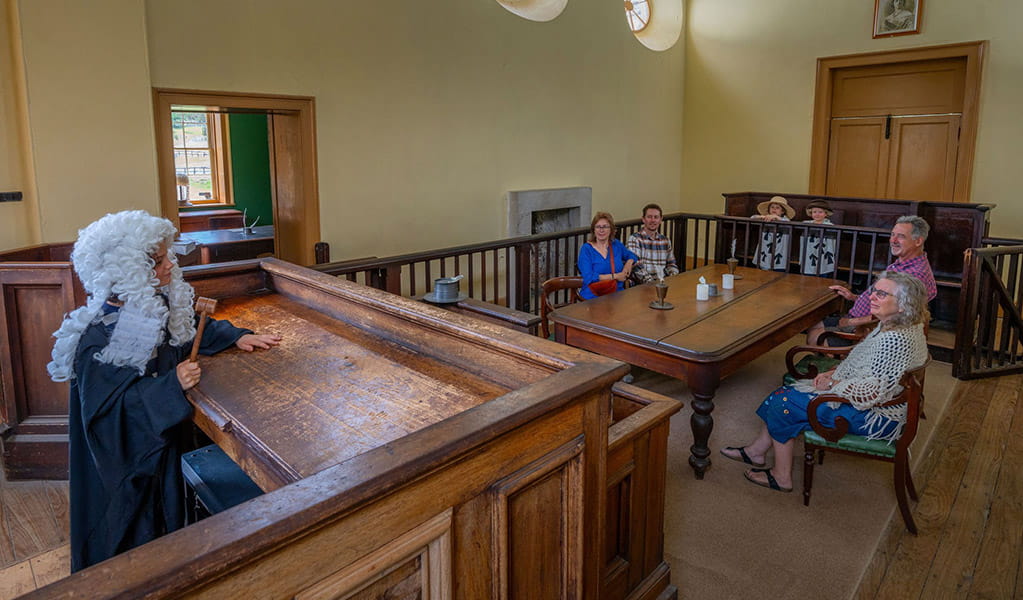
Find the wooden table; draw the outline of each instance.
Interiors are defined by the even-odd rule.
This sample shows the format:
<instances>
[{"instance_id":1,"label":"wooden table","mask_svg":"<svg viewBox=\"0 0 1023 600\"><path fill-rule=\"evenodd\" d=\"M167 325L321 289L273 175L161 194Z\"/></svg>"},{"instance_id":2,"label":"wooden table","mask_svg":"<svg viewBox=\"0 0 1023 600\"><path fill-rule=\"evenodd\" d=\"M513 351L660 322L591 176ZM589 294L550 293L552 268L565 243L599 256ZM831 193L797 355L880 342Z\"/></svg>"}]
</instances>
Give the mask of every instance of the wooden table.
<instances>
[{"instance_id":1,"label":"wooden table","mask_svg":"<svg viewBox=\"0 0 1023 600\"><path fill-rule=\"evenodd\" d=\"M637 286L610 295L560 308L552 313L557 341L588 350L686 381L694 397L691 424L694 438L689 461L699 480L710 465L708 442L713 426L714 395L721 379L840 308L840 298L827 288L833 280L744 268L736 269L744 278L736 281L734 290L721 290L721 295L699 303L694 298L699 276L719 285L727 266L714 264L670 277L667 301L674 304L674 310L655 310L649 306L656 296L652 285Z\"/></svg>"},{"instance_id":2,"label":"wooden table","mask_svg":"<svg viewBox=\"0 0 1023 600\"><path fill-rule=\"evenodd\" d=\"M180 238L194 241L198 246L201 253L200 264L255 258L261 254L274 252L274 225L252 227L252 233L246 233L243 228L229 229L216 229L201 231L194 231L181 234Z\"/></svg>"}]
</instances>

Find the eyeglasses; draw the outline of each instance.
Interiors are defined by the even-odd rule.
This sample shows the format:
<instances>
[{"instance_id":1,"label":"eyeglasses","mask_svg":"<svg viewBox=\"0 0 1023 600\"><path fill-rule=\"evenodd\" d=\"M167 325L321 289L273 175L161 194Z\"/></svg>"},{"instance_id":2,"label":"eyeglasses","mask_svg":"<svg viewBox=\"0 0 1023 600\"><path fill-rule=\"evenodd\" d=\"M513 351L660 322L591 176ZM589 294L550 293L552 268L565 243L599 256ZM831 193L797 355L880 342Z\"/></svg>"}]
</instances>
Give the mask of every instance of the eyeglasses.
<instances>
[{"instance_id":1,"label":"eyeglasses","mask_svg":"<svg viewBox=\"0 0 1023 600\"><path fill-rule=\"evenodd\" d=\"M893 294L877 288L873 285L869 290L869 294L876 296L880 299L883 300L889 297L894 295Z\"/></svg>"},{"instance_id":2,"label":"eyeglasses","mask_svg":"<svg viewBox=\"0 0 1023 600\"><path fill-rule=\"evenodd\" d=\"M597 225L593 228L598 229L610 229L610 225L604 224L602 225Z\"/></svg>"}]
</instances>

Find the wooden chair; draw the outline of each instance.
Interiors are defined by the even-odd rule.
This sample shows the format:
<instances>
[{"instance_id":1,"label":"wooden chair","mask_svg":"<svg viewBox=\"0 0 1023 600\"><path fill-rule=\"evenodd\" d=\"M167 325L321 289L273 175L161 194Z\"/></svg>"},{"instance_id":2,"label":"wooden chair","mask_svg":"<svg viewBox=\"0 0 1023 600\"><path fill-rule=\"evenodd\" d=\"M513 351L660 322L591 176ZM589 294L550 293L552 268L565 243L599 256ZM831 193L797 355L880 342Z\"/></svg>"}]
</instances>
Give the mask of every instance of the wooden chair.
<instances>
[{"instance_id":1,"label":"wooden chair","mask_svg":"<svg viewBox=\"0 0 1023 600\"><path fill-rule=\"evenodd\" d=\"M789 349L785 358L787 371L782 380L782 385L792 385L796 379L812 379L820 373L833 369L849 352L853 346L826 346L797 345ZM822 340L829 337L846 340L855 344L862 340L878 323L874 321L867 325L858 327L855 332L849 333L835 331L823 333ZM925 396L921 390L920 403L920 418L926 419L924 408ZM925 337L929 331L929 324L924 324L924 331ZM802 353L807 353L797 362L794 358ZM925 372L921 377L921 389L925 382Z\"/></svg>"},{"instance_id":2,"label":"wooden chair","mask_svg":"<svg viewBox=\"0 0 1023 600\"><path fill-rule=\"evenodd\" d=\"M904 391L882 406L907 405L907 417L901 436L892 445L882 440L869 440L863 436L848 433L849 422L841 417L835 418L835 428L827 428L817 419L817 409L824 402L850 403L847 399L835 395L821 394L808 404L807 412L812 430L803 433L804 451L804 477L803 504L808 507L811 493L814 465L814 455L816 451L819 464L823 464L824 451L829 450L894 463L894 487L900 511L907 529L916 535L917 529L910 510L906 496L916 501L918 497L912 479L908 463L910 446L916 437L921 409L922 389L925 370L930 361L929 357L924 365L906 371L900 381Z\"/></svg>"},{"instance_id":3,"label":"wooden chair","mask_svg":"<svg viewBox=\"0 0 1023 600\"><path fill-rule=\"evenodd\" d=\"M569 298L567 303L573 303L581 301L579 294L582 284L582 276L565 276L552 278L543 282L540 303L541 333L544 338L550 338L549 320L548 315L556 308L565 304L553 304L551 297L562 290L569 290Z\"/></svg>"}]
</instances>

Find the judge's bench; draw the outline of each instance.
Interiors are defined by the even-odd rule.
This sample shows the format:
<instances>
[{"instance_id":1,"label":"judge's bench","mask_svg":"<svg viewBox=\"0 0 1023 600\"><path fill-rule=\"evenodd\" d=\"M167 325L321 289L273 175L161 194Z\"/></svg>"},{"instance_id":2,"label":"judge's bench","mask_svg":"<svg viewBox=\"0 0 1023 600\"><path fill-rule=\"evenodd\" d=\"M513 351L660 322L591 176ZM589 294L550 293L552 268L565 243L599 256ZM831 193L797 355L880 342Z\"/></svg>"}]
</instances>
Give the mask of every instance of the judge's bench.
<instances>
[{"instance_id":1,"label":"judge's bench","mask_svg":"<svg viewBox=\"0 0 1023 600\"><path fill-rule=\"evenodd\" d=\"M89 597L385 598L389 597L546 599L565 598L676 598L662 551L668 418L681 407L678 401L618 382L628 365L273 259L203 266L188 275L198 295L219 299L216 317L284 338L278 349L250 354L234 349L201 360L203 379L189 394L197 424L267 493L36 591L37 597L70 597L89 589Z\"/></svg>"}]
</instances>

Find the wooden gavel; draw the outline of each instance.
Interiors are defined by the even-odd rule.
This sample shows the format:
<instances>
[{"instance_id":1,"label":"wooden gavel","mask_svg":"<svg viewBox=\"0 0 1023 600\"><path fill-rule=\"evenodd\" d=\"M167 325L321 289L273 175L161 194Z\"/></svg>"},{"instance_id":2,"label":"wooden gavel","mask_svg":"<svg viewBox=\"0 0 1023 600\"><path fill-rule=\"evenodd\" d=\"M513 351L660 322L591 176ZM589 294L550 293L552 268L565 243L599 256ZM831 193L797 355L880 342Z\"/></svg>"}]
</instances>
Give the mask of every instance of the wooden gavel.
<instances>
[{"instance_id":1,"label":"wooden gavel","mask_svg":"<svg viewBox=\"0 0 1023 600\"><path fill-rule=\"evenodd\" d=\"M196 361L207 318L216 311L217 300L205 297L199 297L196 301L195 311L200 315L200 318L189 359L192 363Z\"/></svg>"}]
</instances>

